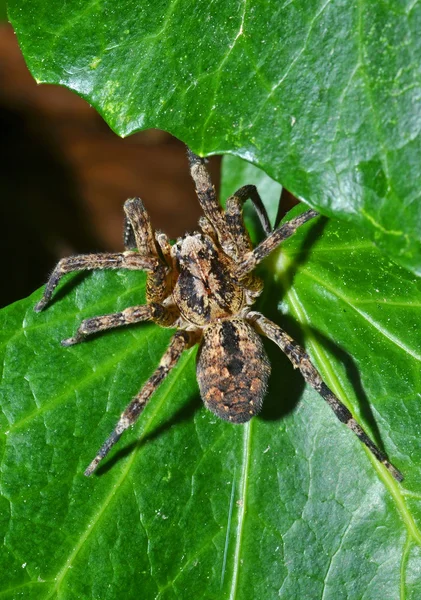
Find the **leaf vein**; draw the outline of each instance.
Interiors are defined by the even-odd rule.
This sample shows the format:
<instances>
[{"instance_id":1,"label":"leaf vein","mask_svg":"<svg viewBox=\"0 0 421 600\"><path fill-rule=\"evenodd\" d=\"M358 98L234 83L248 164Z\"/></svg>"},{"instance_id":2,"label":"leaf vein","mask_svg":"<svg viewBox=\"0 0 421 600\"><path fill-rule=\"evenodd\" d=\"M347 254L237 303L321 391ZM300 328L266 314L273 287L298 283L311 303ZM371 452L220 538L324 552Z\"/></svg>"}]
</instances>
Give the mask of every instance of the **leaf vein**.
<instances>
[{"instance_id":1,"label":"leaf vein","mask_svg":"<svg viewBox=\"0 0 421 600\"><path fill-rule=\"evenodd\" d=\"M56 585L46 599L47 600L53 596L58 590L70 568L72 563L91 534L97 524L98 524L113 500L120 494L124 484L127 480L132 465L140 449L139 443L134 450L121 473L116 484L112 487L110 492L95 514L84 534L80 537L79 541L74 547L70 555L56 577ZM153 412L149 417L143 428L138 440L141 441L151 427L156 416L165 402L174 385L176 378L172 377L160 399L153 408ZM190 353L184 363L180 365L177 370L179 375L186 368L195 353Z\"/></svg>"},{"instance_id":2,"label":"leaf vein","mask_svg":"<svg viewBox=\"0 0 421 600\"><path fill-rule=\"evenodd\" d=\"M330 286L328 284L326 280L323 281L303 267L301 272L305 272L307 276L322 285L334 295L340 299L356 312L374 328L391 342L416 360L421 361L421 354L419 354L414 350L410 348L384 327L376 321L368 314L353 304L353 301L346 296Z\"/></svg>"},{"instance_id":3,"label":"leaf vein","mask_svg":"<svg viewBox=\"0 0 421 600\"><path fill-rule=\"evenodd\" d=\"M241 503L238 512L238 518L236 530L236 541L234 553L233 568L233 575L229 597L229 600L236 599L239 580L241 562L240 557L244 531L244 527L246 512L248 477L250 464L251 448L251 438L252 420L244 425L243 445L242 454L242 470L240 478L240 483Z\"/></svg>"},{"instance_id":4,"label":"leaf vein","mask_svg":"<svg viewBox=\"0 0 421 600\"><path fill-rule=\"evenodd\" d=\"M373 465L384 485L391 495L397 510L401 517L406 527L409 534L420 547L421 545L421 532L415 522L414 518L410 512L404 498L404 490L401 485L397 483L381 464L366 450L367 455ZM310 332L308 336L309 345L313 348L313 352L317 362L322 365L330 385L336 395L344 401L347 395L341 387L335 373L330 367L329 361L323 350L314 338ZM292 308L296 315L300 323L308 325L310 321L303 305L295 292L290 290L287 294Z\"/></svg>"}]
</instances>

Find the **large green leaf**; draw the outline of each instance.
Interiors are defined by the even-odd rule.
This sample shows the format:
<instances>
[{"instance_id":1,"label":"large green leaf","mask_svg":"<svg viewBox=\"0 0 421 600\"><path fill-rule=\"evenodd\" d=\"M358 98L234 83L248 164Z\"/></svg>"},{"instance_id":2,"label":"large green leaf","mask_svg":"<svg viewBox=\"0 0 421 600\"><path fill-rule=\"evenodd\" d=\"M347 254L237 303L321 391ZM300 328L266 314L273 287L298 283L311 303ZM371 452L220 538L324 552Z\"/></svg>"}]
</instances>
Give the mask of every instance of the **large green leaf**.
<instances>
[{"instance_id":1,"label":"large green leaf","mask_svg":"<svg viewBox=\"0 0 421 600\"><path fill-rule=\"evenodd\" d=\"M60 286L51 305L40 315L32 311L40 293L0 311L1 383L1 475L0 530L2 537L0 598L61 599L169 599L178 598L290 600L374 600L419 599L421 592L421 458L419 401L421 397L420 281L384 258L375 247L352 227L321 218L305 225L266 265L267 292L259 307L304 342L327 382L353 411L406 477L400 486L369 455L352 433L338 421L317 393L307 387L279 350L268 343L273 372L263 412L246 426L228 424L207 413L200 401L194 372L195 350L189 350L152 400L134 428L126 433L97 475L85 479L83 471L109 433L126 403L153 371L172 333L151 324L110 332L78 346L63 349L58 342L72 334L82 318L144 302L144 278L142 273L107 272L71 277Z\"/></svg>"},{"instance_id":2,"label":"large green leaf","mask_svg":"<svg viewBox=\"0 0 421 600\"><path fill-rule=\"evenodd\" d=\"M5 0L0 0L0 22L7 21L7 11L6 4Z\"/></svg>"},{"instance_id":3,"label":"large green leaf","mask_svg":"<svg viewBox=\"0 0 421 600\"><path fill-rule=\"evenodd\" d=\"M202 154L234 153L258 165L297 196L325 213L361 224L369 236L399 262L421 274L420 130L421 4L410 0L403 2L355 2L251 0L184 0L86 2L79 0L52 3L45 0L10 0L10 15L27 62L37 81L64 85L78 92L96 107L115 131L123 136L140 129L158 127L171 132Z\"/></svg>"}]
</instances>

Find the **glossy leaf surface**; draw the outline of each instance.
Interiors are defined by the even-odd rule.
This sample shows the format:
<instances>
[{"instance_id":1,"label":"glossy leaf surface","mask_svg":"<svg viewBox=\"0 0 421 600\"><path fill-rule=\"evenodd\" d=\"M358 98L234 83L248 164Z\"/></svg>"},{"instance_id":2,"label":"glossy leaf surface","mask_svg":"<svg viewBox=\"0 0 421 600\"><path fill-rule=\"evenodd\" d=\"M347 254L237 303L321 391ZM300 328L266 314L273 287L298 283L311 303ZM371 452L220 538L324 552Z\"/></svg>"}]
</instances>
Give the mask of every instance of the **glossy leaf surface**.
<instances>
[{"instance_id":1,"label":"glossy leaf surface","mask_svg":"<svg viewBox=\"0 0 421 600\"><path fill-rule=\"evenodd\" d=\"M60 340L72 334L82 318L114 311L144 301L144 276L140 273L106 272L68 278L59 288L50 307L39 315L32 309L41 292L0 311L1 385L1 475L0 532L2 536L0 597L11 599L136 598L155 599L192 598L254 600L350 599L380 600L417 599L421 593L421 564L420 323L421 289L419 280L387 260L352 227L321 218L304 226L263 268L268 284L259 308L304 342L328 384L350 408L406 476L403 486L396 483L367 453L353 434L339 423L317 393L309 389L276 347L267 344L273 372L263 412L245 427L222 422L205 410L199 398L195 375L195 349L189 350L149 404L136 426L126 433L98 473L87 480L82 474L124 407L156 367L172 333L150 324L107 333L73 348L60 347Z\"/></svg>"},{"instance_id":2,"label":"glossy leaf surface","mask_svg":"<svg viewBox=\"0 0 421 600\"><path fill-rule=\"evenodd\" d=\"M239 155L259 166L297 196L327 214L358 223L391 257L416 272L421 274L420 129L420 40L421 4L410 0L397 3L359 2L353 3L262 0L208 0L109 1L88 3L77 0L51 4L43 0L10 0L9 13L27 62L37 81L64 85L88 99L120 136L154 126L171 132L201 154L228 153Z\"/></svg>"}]
</instances>

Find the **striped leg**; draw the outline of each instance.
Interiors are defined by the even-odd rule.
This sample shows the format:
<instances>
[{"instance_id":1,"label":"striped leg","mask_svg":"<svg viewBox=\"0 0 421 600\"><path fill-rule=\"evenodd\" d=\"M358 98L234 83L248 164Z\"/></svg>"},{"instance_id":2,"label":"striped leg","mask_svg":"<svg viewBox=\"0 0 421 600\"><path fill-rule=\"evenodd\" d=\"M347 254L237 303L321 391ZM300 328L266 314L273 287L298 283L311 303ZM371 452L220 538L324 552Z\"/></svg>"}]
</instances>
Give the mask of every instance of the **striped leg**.
<instances>
[{"instance_id":1,"label":"striped leg","mask_svg":"<svg viewBox=\"0 0 421 600\"><path fill-rule=\"evenodd\" d=\"M255 186L248 185L241 188L227 200L226 211L223 211L219 203L204 159L196 155L188 149L187 151L192 179L194 181L198 198L205 215L217 233L218 239L224 251L231 257L235 259L252 249L251 242L242 218L242 208L245 201L251 199L264 229L268 235L271 231L271 226L264 206Z\"/></svg>"},{"instance_id":2,"label":"striped leg","mask_svg":"<svg viewBox=\"0 0 421 600\"><path fill-rule=\"evenodd\" d=\"M277 248L280 243L295 233L296 230L303 224L318 215L317 211L310 209L288 222L284 224L279 228L274 231L253 250L244 255L236 270L236 276L240 279L250 272L265 258L274 250Z\"/></svg>"},{"instance_id":3,"label":"striped leg","mask_svg":"<svg viewBox=\"0 0 421 600\"><path fill-rule=\"evenodd\" d=\"M170 326L174 321L176 317L168 310L159 304L153 303L149 305L136 306L127 308L120 312L91 318L84 320L79 327L73 337L66 339L61 342L63 346L70 346L82 342L89 336L95 333L122 326L132 324L149 320L153 320L163 326Z\"/></svg>"},{"instance_id":4,"label":"striped leg","mask_svg":"<svg viewBox=\"0 0 421 600\"><path fill-rule=\"evenodd\" d=\"M80 255L64 258L60 260L49 279L46 285L43 296L34 308L35 312L39 312L44 309L50 300L53 292L63 275L72 272L77 271L101 269L114 269L147 270L153 268L151 262L135 252L127 251L123 253L109 253Z\"/></svg>"},{"instance_id":5,"label":"striped leg","mask_svg":"<svg viewBox=\"0 0 421 600\"><path fill-rule=\"evenodd\" d=\"M125 219L124 244L131 249L137 248L139 254L153 266L147 272L146 294L148 302L162 302L168 294L168 288L167 267L161 259L158 252L157 245L153 229L151 225L149 216L140 198L131 198L124 203Z\"/></svg>"},{"instance_id":6,"label":"striped leg","mask_svg":"<svg viewBox=\"0 0 421 600\"><path fill-rule=\"evenodd\" d=\"M237 246L239 251L239 257L252 249L252 244L248 233L244 225L243 216L243 205L249 199L251 200L264 231L267 236L271 235L272 230L267 212L255 185L246 185L237 190L233 195L228 198L226 204L225 217L228 226L237 242Z\"/></svg>"},{"instance_id":7,"label":"striped leg","mask_svg":"<svg viewBox=\"0 0 421 600\"><path fill-rule=\"evenodd\" d=\"M268 319L258 312L249 312L248 319L257 326L258 330L278 345L287 356L292 363L294 367L300 370L306 382L310 384L322 397L329 405L339 420L350 428L378 461L383 464L393 477L399 482L403 480L403 474L390 463L385 455L377 447L357 422L346 406L340 401L323 381L319 373L311 362L307 353L280 327Z\"/></svg>"},{"instance_id":8,"label":"striped leg","mask_svg":"<svg viewBox=\"0 0 421 600\"><path fill-rule=\"evenodd\" d=\"M221 242L221 245L224 246L223 242L226 236L226 229L221 207L217 199L215 190L211 180L210 175L205 165L205 159L198 156L188 149L187 152L189 162L191 175L194 182L198 199L202 209L205 215L209 220L215 229Z\"/></svg>"},{"instance_id":9,"label":"striped leg","mask_svg":"<svg viewBox=\"0 0 421 600\"><path fill-rule=\"evenodd\" d=\"M113 446L119 439L124 431L136 421L152 395L168 374L176 365L182 353L189 343L190 338L188 333L179 330L173 337L168 348L161 359L158 367L152 376L150 377L141 390L133 399L122 414L115 428L103 445L96 456L85 471L85 476L90 476L96 468L99 463L108 453Z\"/></svg>"}]
</instances>

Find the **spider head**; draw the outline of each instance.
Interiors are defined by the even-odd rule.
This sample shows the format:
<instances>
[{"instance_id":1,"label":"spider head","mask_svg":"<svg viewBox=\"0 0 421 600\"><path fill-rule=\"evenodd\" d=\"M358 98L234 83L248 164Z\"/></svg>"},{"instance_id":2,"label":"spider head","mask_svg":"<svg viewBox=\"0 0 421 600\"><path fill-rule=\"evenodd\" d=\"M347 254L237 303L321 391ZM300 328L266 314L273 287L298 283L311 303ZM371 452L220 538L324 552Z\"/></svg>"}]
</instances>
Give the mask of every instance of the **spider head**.
<instances>
[{"instance_id":1,"label":"spider head","mask_svg":"<svg viewBox=\"0 0 421 600\"><path fill-rule=\"evenodd\" d=\"M218 249L212 239L208 236L202 233L195 232L190 233L179 239L173 247L173 250L177 264L180 270L187 270L195 277L204 278L209 271L212 265L212 261L218 260Z\"/></svg>"}]
</instances>

